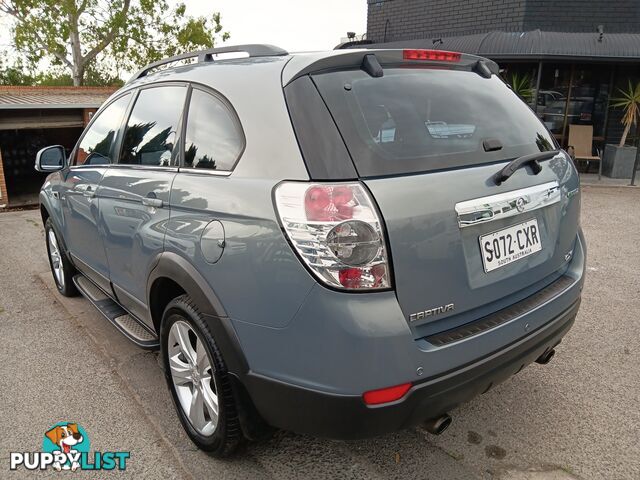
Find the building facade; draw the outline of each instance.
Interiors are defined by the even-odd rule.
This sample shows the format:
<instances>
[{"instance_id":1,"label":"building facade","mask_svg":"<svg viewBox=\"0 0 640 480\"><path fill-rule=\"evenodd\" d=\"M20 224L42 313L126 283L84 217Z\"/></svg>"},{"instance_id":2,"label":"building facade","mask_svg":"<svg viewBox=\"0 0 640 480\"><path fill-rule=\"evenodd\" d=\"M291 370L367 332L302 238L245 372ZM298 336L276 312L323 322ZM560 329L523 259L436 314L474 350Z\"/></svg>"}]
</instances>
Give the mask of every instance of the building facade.
<instances>
[{"instance_id":1,"label":"building facade","mask_svg":"<svg viewBox=\"0 0 640 480\"><path fill-rule=\"evenodd\" d=\"M38 204L38 193L46 175L35 171L34 164L37 151L47 145L63 145L69 153L93 114L108 97L115 91L116 87L51 87L29 86L0 86L0 209L7 207L15 207Z\"/></svg>"},{"instance_id":2,"label":"building facade","mask_svg":"<svg viewBox=\"0 0 640 480\"><path fill-rule=\"evenodd\" d=\"M368 0L367 40L390 47L434 48L482 55L496 61L500 66L503 78L511 84L518 83L520 91L562 146L567 147L571 125L593 125L593 152L603 151L605 143L618 143L623 130L621 123L622 111L611 107L611 99L620 96L620 89L626 89L629 83L640 82L640 0ZM639 132L631 131L627 144L635 142Z\"/></svg>"},{"instance_id":3,"label":"building facade","mask_svg":"<svg viewBox=\"0 0 640 480\"><path fill-rule=\"evenodd\" d=\"M483 33L492 31L523 32L539 29L543 31L570 32L596 32L600 24L607 33L640 33L640 2L636 0L368 0L367 38L377 43L424 38L456 36Z\"/></svg>"}]
</instances>

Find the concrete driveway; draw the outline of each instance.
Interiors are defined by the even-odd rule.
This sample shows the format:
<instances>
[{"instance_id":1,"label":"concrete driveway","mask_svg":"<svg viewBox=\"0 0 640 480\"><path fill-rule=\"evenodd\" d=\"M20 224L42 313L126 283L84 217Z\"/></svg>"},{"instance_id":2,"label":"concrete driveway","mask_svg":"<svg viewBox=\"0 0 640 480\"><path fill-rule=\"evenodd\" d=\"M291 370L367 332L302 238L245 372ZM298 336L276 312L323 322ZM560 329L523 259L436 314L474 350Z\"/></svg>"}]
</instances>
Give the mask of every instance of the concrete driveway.
<instances>
[{"instance_id":1,"label":"concrete driveway","mask_svg":"<svg viewBox=\"0 0 640 480\"><path fill-rule=\"evenodd\" d=\"M546 366L532 365L504 384L452 412L453 426L438 438L418 428L366 441L349 442L327 441L281 431L268 441L250 445L233 460L217 461L196 450L181 430L159 368L157 354L140 350L122 336L83 298L65 299L56 293L49 271L38 211L0 213L0 388L3 394L0 409L0 478L27 478L34 474L25 470L9 472L9 451L40 451L44 431L57 421L78 421L90 435L92 450L131 450L127 473L150 478L408 478L461 479L478 478L533 479L539 478L638 479L640 474L640 189L584 188L582 221L589 247L588 275L582 306L574 328L559 347L552 363ZM77 476L105 477L101 472L81 472Z\"/></svg>"}]
</instances>

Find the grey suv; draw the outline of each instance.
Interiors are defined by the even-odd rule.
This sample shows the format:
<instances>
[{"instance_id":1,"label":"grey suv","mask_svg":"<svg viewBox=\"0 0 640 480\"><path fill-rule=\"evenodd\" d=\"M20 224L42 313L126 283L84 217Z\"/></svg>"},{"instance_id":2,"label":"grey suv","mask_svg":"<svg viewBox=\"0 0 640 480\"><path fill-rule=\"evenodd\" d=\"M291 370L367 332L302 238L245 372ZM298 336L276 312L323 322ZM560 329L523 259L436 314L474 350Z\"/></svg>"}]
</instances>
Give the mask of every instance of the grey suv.
<instances>
[{"instance_id":1,"label":"grey suv","mask_svg":"<svg viewBox=\"0 0 640 480\"><path fill-rule=\"evenodd\" d=\"M51 267L60 293L69 297L79 291L127 337L144 348L160 348L166 380L182 424L197 446L218 456L228 455L243 439L255 439L273 427L334 438L355 438L377 435L422 423L429 432L441 433L452 420L446 412L513 375L531 362L547 363L573 323L579 306L585 266L585 242L579 224L580 202L579 179L571 160L536 116L498 76L497 64L479 57L437 50L343 50L293 55L267 44L214 49L167 59L144 68L97 112L68 159L62 146L48 147L37 154L36 169L52 172L39 194ZM231 52L243 52L242 58L221 58Z\"/></svg>"}]
</instances>

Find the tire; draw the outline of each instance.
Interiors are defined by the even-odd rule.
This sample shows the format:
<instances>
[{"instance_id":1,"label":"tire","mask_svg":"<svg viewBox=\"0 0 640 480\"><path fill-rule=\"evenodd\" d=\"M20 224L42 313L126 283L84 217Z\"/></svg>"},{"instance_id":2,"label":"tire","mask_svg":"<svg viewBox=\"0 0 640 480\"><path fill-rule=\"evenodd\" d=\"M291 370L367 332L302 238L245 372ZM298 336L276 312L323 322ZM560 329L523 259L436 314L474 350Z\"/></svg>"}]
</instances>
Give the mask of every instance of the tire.
<instances>
[{"instance_id":1,"label":"tire","mask_svg":"<svg viewBox=\"0 0 640 480\"><path fill-rule=\"evenodd\" d=\"M166 308L161 322L160 335L162 363L167 383L179 418L187 434L197 447L215 457L222 458L230 456L244 440L238 416L238 411L225 363L207 324L197 307L187 295L182 295L171 301ZM194 416L189 416L185 410L185 405L193 405L194 399L198 394L203 413L199 414L200 408L194 408ZM217 421L211 407L211 394L217 396ZM184 342L189 344L191 361L185 353ZM209 369L203 359L202 353L206 353Z\"/></svg>"},{"instance_id":2,"label":"tire","mask_svg":"<svg viewBox=\"0 0 640 480\"><path fill-rule=\"evenodd\" d=\"M51 219L47 218L45 225L45 240L50 267L56 287L61 294L66 297L77 297L79 293L72 279L78 272L68 259L68 255L55 230Z\"/></svg>"}]
</instances>

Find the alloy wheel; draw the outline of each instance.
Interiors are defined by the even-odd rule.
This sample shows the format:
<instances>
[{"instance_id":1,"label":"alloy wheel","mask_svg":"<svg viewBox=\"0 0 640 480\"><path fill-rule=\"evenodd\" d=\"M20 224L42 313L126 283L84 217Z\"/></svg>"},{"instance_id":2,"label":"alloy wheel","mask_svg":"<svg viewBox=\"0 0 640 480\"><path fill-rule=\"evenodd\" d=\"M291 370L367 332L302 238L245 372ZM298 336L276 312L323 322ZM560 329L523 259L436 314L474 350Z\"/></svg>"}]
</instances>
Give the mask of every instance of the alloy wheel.
<instances>
[{"instance_id":1,"label":"alloy wheel","mask_svg":"<svg viewBox=\"0 0 640 480\"><path fill-rule=\"evenodd\" d=\"M182 409L191 424L198 433L209 437L215 430L218 423L219 409L217 389L211 360L202 340L191 326L184 321L178 320L171 326L168 336L168 352L170 372L174 387Z\"/></svg>"},{"instance_id":2,"label":"alloy wheel","mask_svg":"<svg viewBox=\"0 0 640 480\"><path fill-rule=\"evenodd\" d=\"M55 233L51 228L48 233L48 239L50 260L54 275L58 284L60 288L64 288L64 268L60 251Z\"/></svg>"}]
</instances>

